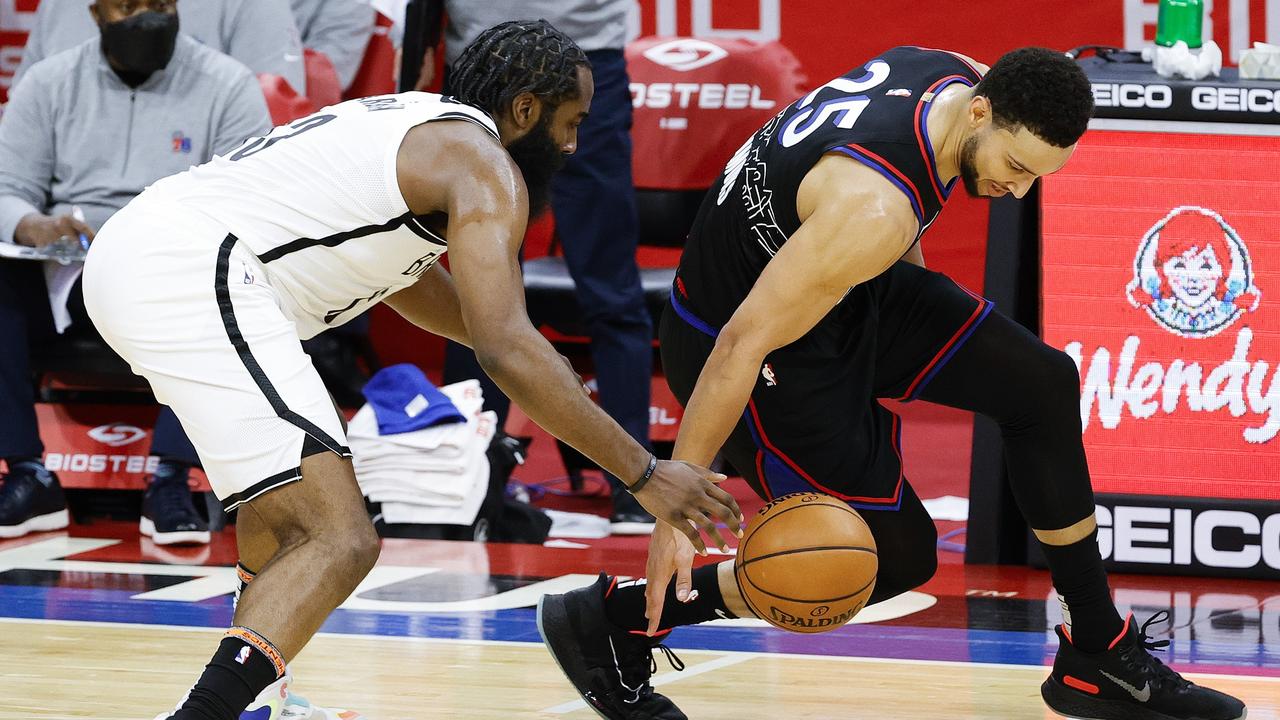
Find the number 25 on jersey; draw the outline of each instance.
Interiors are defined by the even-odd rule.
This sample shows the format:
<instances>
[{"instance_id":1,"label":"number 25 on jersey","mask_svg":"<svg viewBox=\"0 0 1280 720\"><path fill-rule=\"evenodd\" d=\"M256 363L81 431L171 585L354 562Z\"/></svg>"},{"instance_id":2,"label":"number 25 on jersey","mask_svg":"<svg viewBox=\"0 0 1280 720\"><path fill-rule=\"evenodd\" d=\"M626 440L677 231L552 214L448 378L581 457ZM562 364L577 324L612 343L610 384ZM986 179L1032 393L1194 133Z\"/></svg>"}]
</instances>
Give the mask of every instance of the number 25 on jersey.
<instances>
[{"instance_id":1,"label":"number 25 on jersey","mask_svg":"<svg viewBox=\"0 0 1280 720\"><path fill-rule=\"evenodd\" d=\"M785 123L779 136L779 142L785 147L791 147L799 143L830 119L834 119L836 126L843 129L851 129L871 101L867 96L859 94L878 86L886 80L890 73L890 66L882 61L876 61L867 66L865 74L857 79L837 78L816 89L799 102L797 106L798 112ZM848 95L825 100L815 108L810 106L818 95L828 88L837 90Z\"/></svg>"}]
</instances>

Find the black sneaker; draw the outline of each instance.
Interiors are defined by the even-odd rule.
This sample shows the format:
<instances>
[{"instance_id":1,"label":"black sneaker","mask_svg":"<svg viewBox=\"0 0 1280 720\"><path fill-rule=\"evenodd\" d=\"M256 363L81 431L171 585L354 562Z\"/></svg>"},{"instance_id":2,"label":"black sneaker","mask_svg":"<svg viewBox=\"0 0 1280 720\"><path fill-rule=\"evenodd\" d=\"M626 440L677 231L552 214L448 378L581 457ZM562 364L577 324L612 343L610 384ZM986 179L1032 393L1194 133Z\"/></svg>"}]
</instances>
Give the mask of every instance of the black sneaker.
<instances>
[{"instance_id":1,"label":"black sneaker","mask_svg":"<svg viewBox=\"0 0 1280 720\"><path fill-rule=\"evenodd\" d=\"M9 472L0 483L0 538L18 538L29 533L62 529L69 525L69 517L64 493L56 475L43 467L30 464L22 464Z\"/></svg>"},{"instance_id":2,"label":"black sneaker","mask_svg":"<svg viewBox=\"0 0 1280 720\"><path fill-rule=\"evenodd\" d=\"M1220 692L1195 685L1151 655L1148 651L1167 647L1169 640L1151 641L1146 631L1152 623L1169 621L1169 612L1161 611L1145 622L1140 632L1135 628L1132 614L1127 618L1125 631L1108 650L1098 653L1086 653L1076 649L1060 625L1056 629L1060 644L1051 675L1042 685L1041 692L1045 703L1060 715L1081 720L1243 720L1248 712L1241 701Z\"/></svg>"},{"instance_id":3,"label":"black sneaker","mask_svg":"<svg viewBox=\"0 0 1280 720\"><path fill-rule=\"evenodd\" d=\"M141 534L150 538L158 545L189 544L207 544L211 541L208 527L195 508L185 470L166 468L163 462L145 491L140 526Z\"/></svg>"},{"instance_id":4,"label":"black sneaker","mask_svg":"<svg viewBox=\"0 0 1280 720\"><path fill-rule=\"evenodd\" d=\"M611 533L615 535L651 535L654 530L656 521L654 517L644 509L631 493L622 488L614 488L613 493L613 510L610 520Z\"/></svg>"},{"instance_id":5,"label":"black sneaker","mask_svg":"<svg viewBox=\"0 0 1280 720\"><path fill-rule=\"evenodd\" d=\"M666 697L654 691L649 681L657 666L651 650L660 649L676 670L684 670L684 664L658 638L627 632L611 624L606 618L603 600L610 579L602 573L595 584L560 595L545 595L539 600L537 617L539 631L550 653L586 703L601 717L610 720L687 720L687 716Z\"/></svg>"}]
</instances>

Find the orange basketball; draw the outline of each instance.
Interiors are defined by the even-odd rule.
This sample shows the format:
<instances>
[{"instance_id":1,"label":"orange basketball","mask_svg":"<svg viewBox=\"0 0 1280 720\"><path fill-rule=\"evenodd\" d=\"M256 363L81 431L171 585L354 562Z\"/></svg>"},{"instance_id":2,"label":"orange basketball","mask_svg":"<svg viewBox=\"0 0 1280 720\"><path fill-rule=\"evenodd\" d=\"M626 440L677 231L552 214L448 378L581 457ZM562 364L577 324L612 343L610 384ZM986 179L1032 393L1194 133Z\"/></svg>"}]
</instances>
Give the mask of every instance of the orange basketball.
<instances>
[{"instance_id":1,"label":"orange basketball","mask_svg":"<svg viewBox=\"0 0 1280 720\"><path fill-rule=\"evenodd\" d=\"M879 563L875 542L868 525L854 509L833 497L816 492L786 495L769 503L749 522L735 558L735 576L745 601L757 616L780 628L794 632L819 633L842 627L864 607L874 588Z\"/></svg>"}]
</instances>

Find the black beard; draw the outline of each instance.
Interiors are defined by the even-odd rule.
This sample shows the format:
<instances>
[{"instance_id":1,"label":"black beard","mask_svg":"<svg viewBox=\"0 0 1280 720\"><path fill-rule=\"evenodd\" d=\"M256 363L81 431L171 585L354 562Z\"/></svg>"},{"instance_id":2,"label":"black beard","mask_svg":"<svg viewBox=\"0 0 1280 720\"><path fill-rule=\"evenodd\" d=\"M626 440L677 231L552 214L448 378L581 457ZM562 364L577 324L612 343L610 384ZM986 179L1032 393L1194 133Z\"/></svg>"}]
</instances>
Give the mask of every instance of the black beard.
<instances>
[{"instance_id":1,"label":"black beard","mask_svg":"<svg viewBox=\"0 0 1280 720\"><path fill-rule=\"evenodd\" d=\"M520 170L526 185L529 203L529 218L534 219L542 215L548 207L550 200L552 178L565 164L567 157L560 149L549 134L549 123L550 113L544 111L543 116L531 131L508 146L507 151Z\"/></svg>"},{"instance_id":2,"label":"black beard","mask_svg":"<svg viewBox=\"0 0 1280 720\"><path fill-rule=\"evenodd\" d=\"M978 186L978 175L975 161L978 141L976 136L972 136L962 145L959 167L960 175L966 191L970 197L981 197Z\"/></svg>"}]
</instances>

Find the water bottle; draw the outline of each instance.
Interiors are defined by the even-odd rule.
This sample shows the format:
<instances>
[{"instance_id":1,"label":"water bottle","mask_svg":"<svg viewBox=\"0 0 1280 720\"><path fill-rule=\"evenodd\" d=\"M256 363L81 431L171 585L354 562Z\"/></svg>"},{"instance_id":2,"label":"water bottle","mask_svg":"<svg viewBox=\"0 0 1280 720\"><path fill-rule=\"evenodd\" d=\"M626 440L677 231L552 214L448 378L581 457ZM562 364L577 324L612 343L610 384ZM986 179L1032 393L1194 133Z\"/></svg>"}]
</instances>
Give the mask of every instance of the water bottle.
<instances>
[{"instance_id":1,"label":"water bottle","mask_svg":"<svg viewBox=\"0 0 1280 720\"><path fill-rule=\"evenodd\" d=\"M1204 5L1203 0L1160 0L1158 10L1156 44L1160 46L1171 47L1178 41L1184 41L1190 50L1202 47L1202 36Z\"/></svg>"}]
</instances>

